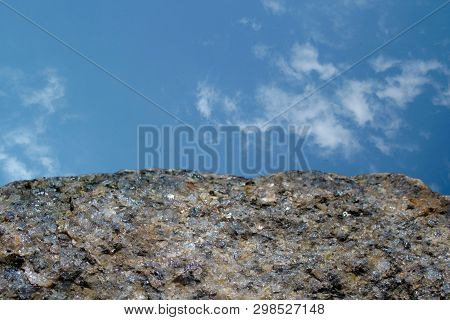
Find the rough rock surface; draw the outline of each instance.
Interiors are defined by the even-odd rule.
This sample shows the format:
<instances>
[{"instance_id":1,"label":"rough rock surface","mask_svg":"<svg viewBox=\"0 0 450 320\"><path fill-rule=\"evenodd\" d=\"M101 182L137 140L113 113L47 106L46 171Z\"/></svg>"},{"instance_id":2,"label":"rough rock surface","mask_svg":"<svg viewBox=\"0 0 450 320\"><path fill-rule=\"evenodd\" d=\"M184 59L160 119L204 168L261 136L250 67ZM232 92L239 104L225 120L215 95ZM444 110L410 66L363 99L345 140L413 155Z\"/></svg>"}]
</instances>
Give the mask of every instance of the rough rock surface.
<instances>
[{"instance_id":1,"label":"rough rock surface","mask_svg":"<svg viewBox=\"0 0 450 320\"><path fill-rule=\"evenodd\" d=\"M207 175L183 171L145 170L140 172L124 171L116 173L15 182L0 189L0 299L313 299L449 299L449 198L432 192L420 181L396 174L369 174L351 178L317 172L288 172L251 180L238 177Z\"/></svg>"}]
</instances>

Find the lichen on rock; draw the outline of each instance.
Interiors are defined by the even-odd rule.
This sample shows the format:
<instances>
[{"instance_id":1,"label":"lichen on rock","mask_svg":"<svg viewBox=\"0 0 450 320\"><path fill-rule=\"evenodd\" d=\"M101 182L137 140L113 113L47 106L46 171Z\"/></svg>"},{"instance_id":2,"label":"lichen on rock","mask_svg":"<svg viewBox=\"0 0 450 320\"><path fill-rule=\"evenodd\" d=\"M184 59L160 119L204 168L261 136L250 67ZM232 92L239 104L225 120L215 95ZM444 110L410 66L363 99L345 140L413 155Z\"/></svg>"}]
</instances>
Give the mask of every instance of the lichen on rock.
<instances>
[{"instance_id":1,"label":"lichen on rock","mask_svg":"<svg viewBox=\"0 0 450 320\"><path fill-rule=\"evenodd\" d=\"M349 177L317 172L287 172L253 179L173 170L143 170L73 177L53 178L15 182L0 189L0 298L5 299L448 299L450 295L449 274L449 198L433 192L420 181L396 174L372 174Z\"/></svg>"}]
</instances>

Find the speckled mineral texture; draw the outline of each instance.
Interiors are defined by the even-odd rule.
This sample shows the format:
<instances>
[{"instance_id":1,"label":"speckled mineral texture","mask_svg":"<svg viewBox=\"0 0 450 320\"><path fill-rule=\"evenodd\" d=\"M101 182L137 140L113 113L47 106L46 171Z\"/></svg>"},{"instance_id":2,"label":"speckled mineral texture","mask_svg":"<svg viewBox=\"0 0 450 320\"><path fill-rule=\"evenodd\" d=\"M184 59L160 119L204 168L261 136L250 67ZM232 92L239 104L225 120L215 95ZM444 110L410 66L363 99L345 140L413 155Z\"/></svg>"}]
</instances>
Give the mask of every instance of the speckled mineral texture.
<instances>
[{"instance_id":1,"label":"speckled mineral texture","mask_svg":"<svg viewBox=\"0 0 450 320\"><path fill-rule=\"evenodd\" d=\"M0 298L7 299L345 299L448 299L450 290L449 279L449 198L435 193L418 180L395 174L371 174L349 178L333 174L297 172L282 173L250 180L244 178L201 174L183 171L145 170L140 172L124 171L118 173L14 182L0 189Z\"/></svg>"}]
</instances>

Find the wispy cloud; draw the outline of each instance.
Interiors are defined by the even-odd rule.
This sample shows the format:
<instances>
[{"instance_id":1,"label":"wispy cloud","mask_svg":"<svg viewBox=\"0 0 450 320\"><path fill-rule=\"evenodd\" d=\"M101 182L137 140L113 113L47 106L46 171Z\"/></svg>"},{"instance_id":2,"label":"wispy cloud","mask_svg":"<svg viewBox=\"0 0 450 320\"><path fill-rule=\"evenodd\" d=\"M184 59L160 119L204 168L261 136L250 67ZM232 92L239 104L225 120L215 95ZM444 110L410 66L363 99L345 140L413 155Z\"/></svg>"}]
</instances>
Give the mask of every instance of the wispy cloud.
<instances>
[{"instance_id":1,"label":"wispy cloud","mask_svg":"<svg viewBox=\"0 0 450 320\"><path fill-rule=\"evenodd\" d=\"M385 139L382 138L378 136L371 136L369 140L372 142L379 151L386 155L389 155L391 152L391 146L387 143L386 143Z\"/></svg>"},{"instance_id":2,"label":"wispy cloud","mask_svg":"<svg viewBox=\"0 0 450 320\"><path fill-rule=\"evenodd\" d=\"M310 129L311 142L320 147L324 153L340 150L347 153L359 148L359 145L351 130L341 124L336 115L335 105L331 102L329 98L323 95L317 95L304 102L297 108L289 112L289 114L281 121L296 125L297 127L308 126ZM263 119L255 122L263 122L273 117L281 110L287 106L293 104L301 98L301 94L295 94L280 87L272 85L268 86L265 85L258 88L256 97L262 109L262 115Z\"/></svg>"},{"instance_id":3,"label":"wispy cloud","mask_svg":"<svg viewBox=\"0 0 450 320\"><path fill-rule=\"evenodd\" d=\"M289 59L280 58L279 63L280 69L287 75L292 76L300 80L306 76L310 76L312 74L317 74L322 79L327 79L337 73L337 68L331 63L321 63L319 60L319 55L317 49L310 44L302 44L302 45L295 43L291 50L291 54Z\"/></svg>"},{"instance_id":4,"label":"wispy cloud","mask_svg":"<svg viewBox=\"0 0 450 320\"><path fill-rule=\"evenodd\" d=\"M282 0L261 0L261 2L264 8L274 14L279 15L284 14L286 11L285 2Z\"/></svg>"},{"instance_id":5,"label":"wispy cloud","mask_svg":"<svg viewBox=\"0 0 450 320\"><path fill-rule=\"evenodd\" d=\"M34 176L34 172L28 169L25 164L15 157L11 155L0 151L0 161L2 164L2 170L5 175L7 180L10 181L16 180L29 179Z\"/></svg>"},{"instance_id":6,"label":"wispy cloud","mask_svg":"<svg viewBox=\"0 0 450 320\"><path fill-rule=\"evenodd\" d=\"M262 27L262 26L259 22L258 24L254 18L242 17L239 21L239 23L245 26L251 27L250 28L254 31L259 31Z\"/></svg>"},{"instance_id":7,"label":"wispy cloud","mask_svg":"<svg viewBox=\"0 0 450 320\"><path fill-rule=\"evenodd\" d=\"M49 69L44 72L46 82L44 86L40 88L36 89L28 89L22 96L23 101L25 105L32 105L46 108L48 112L54 112L56 108L56 105L61 98L64 97L65 89L61 78L57 74L54 70Z\"/></svg>"},{"instance_id":8,"label":"wispy cloud","mask_svg":"<svg viewBox=\"0 0 450 320\"><path fill-rule=\"evenodd\" d=\"M252 51L255 57L261 60L268 56L269 52L269 47L265 45L261 44L257 44L252 47Z\"/></svg>"},{"instance_id":9,"label":"wispy cloud","mask_svg":"<svg viewBox=\"0 0 450 320\"><path fill-rule=\"evenodd\" d=\"M396 133L402 125L401 111L413 101L424 91L426 86L437 87L430 73L437 72L448 75L447 67L434 60L400 60L383 57L378 57L371 62L373 69L377 72L377 76L360 79L341 79L335 83L332 89L317 93L289 112L285 117L285 121L296 123L304 123L310 125L312 141L326 151L333 151L342 150L347 154L352 151L358 150L361 145L359 130L364 129L365 133L372 132L374 138L370 139L383 154L390 154L394 148L409 151L417 150L416 146L403 146L394 141ZM339 70L332 63L321 61L318 50L310 44L302 45L294 44L289 59L281 59L282 63L278 65L280 71L289 78L295 77L304 90L290 103L282 96L287 92L286 88L279 87L275 99L280 103L289 106L312 88L317 87L318 83L310 74L318 74L319 78L324 80L329 78ZM445 104L445 98L449 91L437 91L433 103ZM271 116L267 109L267 105L262 104L270 120ZM287 107L278 105L275 109L283 109ZM261 96L260 91L257 96Z\"/></svg>"},{"instance_id":10,"label":"wispy cloud","mask_svg":"<svg viewBox=\"0 0 450 320\"><path fill-rule=\"evenodd\" d=\"M400 73L393 76L387 76L380 90L377 91L377 96L381 99L389 99L396 105L402 107L411 102L420 94L421 94L426 84L429 84L433 81L428 77L428 73L439 69L443 69L443 66L438 61L425 61L418 60L414 61L409 61L400 64Z\"/></svg>"},{"instance_id":11,"label":"wispy cloud","mask_svg":"<svg viewBox=\"0 0 450 320\"><path fill-rule=\"evenodd\" d=\"M417 145L397 142L397 134L404 124L402 114L407 106L417 98L428 87L435 90L434 104L448 104L449 89L440 90L431 74L432 72L448 75L447 67L436 60L402 60L379 56L371 61L370 65L375 72L372 76L339 79L330 87L317 93L305 100L300 99L324 81L336 74L339 69L335 63L324 61L316 47L309 43L303 44L295 43L286 57L274 58L275 54L268 51L263 47L259 49L263 52L254 55L259 58L266 58L270 61L277 61L275 65L282 77L275 81L257 86L255 96L255 102L259 110L253 118L246 118L245 123L261 124L271 119L282 110L298 101L303 100L275 122L295 125L299 127L307 125L310 129L309 145L318 147L322 154L341 152L347 156L371 145L385 155L391 155L395 149L412 152L417 150ZM198 108L201 113L208 117L212 116L211 108L205 108L219 103L218 89L202 88L198 101L202 102ZM216 97L207 99L207 95Z\"/></svg>"},{"instance_id":12,"label":"wispy cloud","mask_svg":"<svg viewBox=\"0 0 450 320\"><path fill-rule=\"evenodd\" d=\"M64 96L65 88L62 79L55 70L46 70L37 78L26 74L19 70L4 68L0 75L0 82L5 89L5 98L9 99L0 102L4 110L3 118L11 120L0 126L0 177L2 176L8 181L12 180L27 179L38 176L59 174L59 162L47 140L47 134L48 122L52 114L57 111L61 100ZM36 107L32 113L28 110L30 106ZM40 83L40 85L30 85L30 83Z\"/></svg>"},{"instance_id":13,"label":"wispy cloud","mask_svg":"<svg viewBox=\"0 0 450 320\"><path fill-rule=\"evenodd\" d=\"M399 64L401 61L399 60L388 58L382 55L380 55L373 59L369 62L374 70L377 72L383 72Z\"/></svg>"},{"instance_id":14,"label":"wispy cloud","mask_svg":"<svg viewBox=\"0 0 450 320\"><path fill-rule=\"evenodd\" d=\"M42 141L42 134L45 133L46 128L42 128L42 123L36 124L30 128L18 128L5 134L4 139L6 148L21 148L26 157L33 160L33 165L41 168L46 175L55 175L59 166L57 159L54 156L51 147Z\"/></svg>"},{"instance_id":15,"label":"wispy cloud","mask_svg":"<svg viewBox=\"0 0 450 320\"><path fill-rule=\"evenodd\" d=\"M449 107L450 109L450 85L447 85L446 89L445 87L438 91L437 95L433 98L433 104L443 106Z\"/></svg>"},{"instance_id":16,"label":"wispy cloud","mask_svg":"<svg viewBox=\"0 0 450 320\"><path fill-rule=\"evenodd\" d=\"M197 84L196 103L196 108L200 113L204 117L208 119L213 115L213 112L217 113L221 111L230 112L235 111L237 107L238 93L231 97L224 94L222 92L206 81L202 81Z\"/></svg>"},{"instance_id":17,"label":"wispy cloud","mask_svg":"<svg viewBox=\"0 0 450 320\"><path fill-rule=\"evenodd\" d=\"M391 155L394 149L395 150L401 150L409 152L414 152L419 150L419 147L414 143L403 143L403 144L391 141L387 141L385 137L377 136L371 136L367 139L372 142L379 151L385 155Z\"/></svg>"},{"instance_id":18,"label":"wispy cloud","mask_svg":"<svg viewBox=\"0 0 450 320\"><path fill-rule=\"evenodd\" d=\"M213 107L217 100L217 94L213 87L209 86L206 82L200 82L197 87L197 98L196 107L200 114L206 118L210 118L212 111Z\"/></svg>"},{"instance_id":19,"label":"wispy cloud","mask_svg":"<svg viewBox=\"0 0 450 320\"><path fill-rule=\"evenodd\" d=\"M371 16L380 15L391 11L393 5L392 1L354 0L337 0L333 1L317 0L315 1L292 1L288 10L284 10L283 13L289 14L289 18L296 20L295 32L303 39L316 43L320 43L330 47L338 48L348 50L353 43L354 38L364 33L374 37L379 33L379 26L368 24L366 19L355 19L355 17L361 17L362 13ZM383 21L383 28L387 29L392 27L392 20Z\"/></svg>"}]
</instances>

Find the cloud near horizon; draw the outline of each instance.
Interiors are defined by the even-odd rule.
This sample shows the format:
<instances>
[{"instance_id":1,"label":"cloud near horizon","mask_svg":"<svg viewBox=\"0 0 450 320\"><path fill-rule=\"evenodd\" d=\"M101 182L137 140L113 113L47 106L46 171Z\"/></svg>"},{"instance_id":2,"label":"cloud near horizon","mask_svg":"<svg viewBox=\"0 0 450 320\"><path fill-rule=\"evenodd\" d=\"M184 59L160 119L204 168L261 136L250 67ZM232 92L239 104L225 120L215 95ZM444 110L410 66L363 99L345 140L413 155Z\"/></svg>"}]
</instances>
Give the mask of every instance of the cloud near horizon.
<instances>
[{"instance_id":1,"label":"cloud near horizon","mask_svg":"<svg viewBox=\"0 0 450 320\"><path fill-rule=\"evenodd\" d=\"M211 84L206 81L202 81L198 83L196 95L197 99L196 104L196 108L201 115L205 118L209 119L213 116L221 112L232 112L236 110L236 106L238 101L238 93L231 97L224 94Z\"/></svg>"},{"instance_id":2,"label":"cloud near horizon","mask_svg":"<svg viewBox=\"0 0 450 320\"><path fill-rule=\"evenodd\" d=\"M440 90L432 76L433 72L449 76L448 67L435 60L400 60L382 56L378 56L368 62L374 71L371 77L343 77L335 80L333 84L304 100L303 97L342 70L336 63L323 61L317 48L309 43L299 44L294 42L288 55L277 57L264 50L264 54L255 53L257 58L272 61L281 76L281 80L259 85L256 89L254 100L260 111L257 116L247 119L241 123L261 124L271 120L289 107L295 105L281 117L274 120L273 124L287 124L310 127L310 138L309 143L318 148L323 155L338 152L347 156L366 147L369 142L383 154L391 154L394 149L413 151L417 149L413 146L406 148L396 142L396 136L404 125L402 116L409 104L422 94L427 87L434 89L433 105L449 105L449 89ZM200 82L197 97L197 109L206 118L213 118L212 109L221 100L213 89ZM233 112L237 113L241 111L238 104L234 104ZM245 119L243 114L236 118Z\"/></svg>"},{"instance_id":3,"label":"cloud near horizon","mask_svg":"<svg viewBox=\"0 0 450 320\"><path fill-rule=\"evenodd\" d=\"M0 125L0 176L5 176L7 181L33 178L37 176L44 176L55 175L59 173L59 163L51 146L47 144L47 133L49 117L57 111L65 94L65 87L62 79L55 70L46 69L37 77L39 85L29 85L31 79L35 80L36 76L28 75L21 71L9 68L2 68L0 72L0 82L5 94L0 97L0 107L5 115L9 114L8 124ZM33 107L32 112L28 109Z\"/></svg>"}]
</instances>

